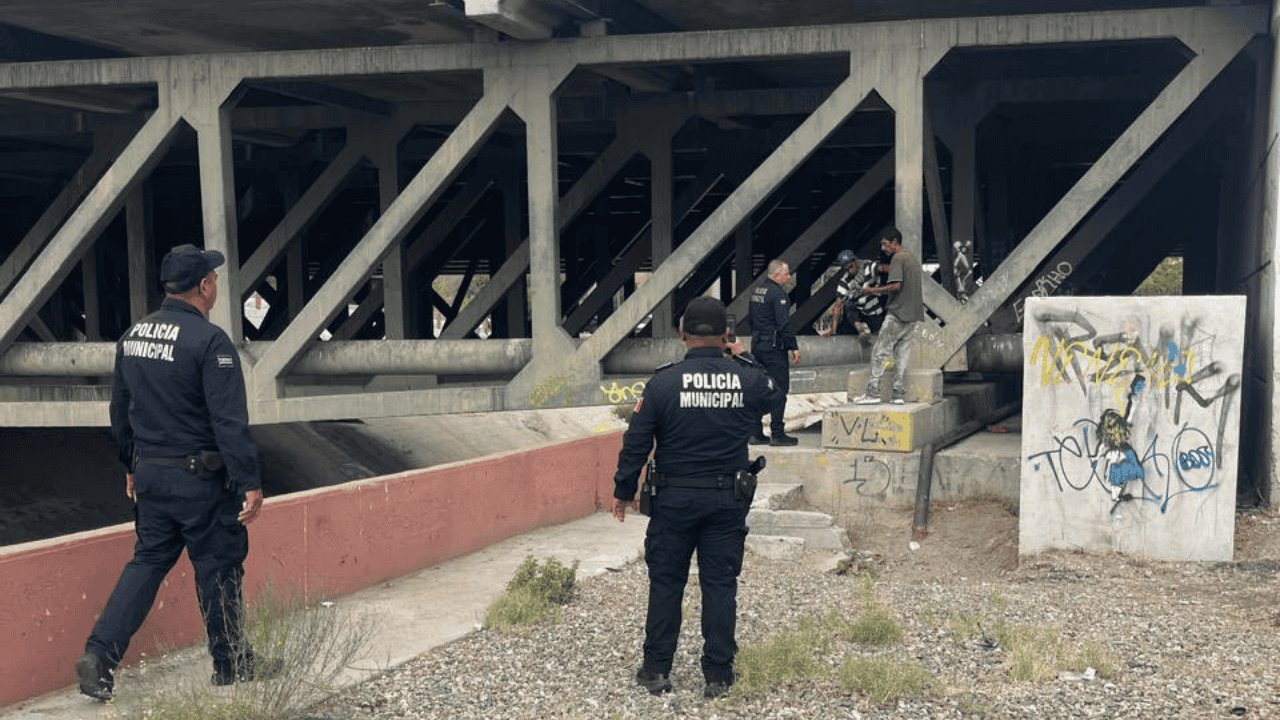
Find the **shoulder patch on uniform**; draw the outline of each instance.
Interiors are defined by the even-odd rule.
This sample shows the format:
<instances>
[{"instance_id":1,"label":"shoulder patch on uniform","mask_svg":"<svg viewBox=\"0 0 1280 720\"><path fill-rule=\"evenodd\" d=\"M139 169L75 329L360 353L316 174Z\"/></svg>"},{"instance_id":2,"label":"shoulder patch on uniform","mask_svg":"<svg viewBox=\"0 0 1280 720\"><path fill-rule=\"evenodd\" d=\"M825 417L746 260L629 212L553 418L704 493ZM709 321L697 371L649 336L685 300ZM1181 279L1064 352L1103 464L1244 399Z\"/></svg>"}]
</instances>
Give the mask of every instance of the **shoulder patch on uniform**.
<instances>
[{"instance_id":1,"label":"shoulder patch on uniform","mask_svg":"<svg viewBox=\"0 0 1280 720\"><path fill-rule=\"evenodd\" d=\"M787 306L787 300L784 298L779 300L779 304L783 306Z\"/></svg>"},{"instance_id":2,"label":"shoulder patch on uniform","mask_svg":"<svg viewBox=\"0 0 1280 720\"><path fill-rule=\"evenodd\" d=\"M219 354L217 356L217 364L218 368L230 368L234 367L234 358L230 355Z\"/></svg>"}]
</instances>

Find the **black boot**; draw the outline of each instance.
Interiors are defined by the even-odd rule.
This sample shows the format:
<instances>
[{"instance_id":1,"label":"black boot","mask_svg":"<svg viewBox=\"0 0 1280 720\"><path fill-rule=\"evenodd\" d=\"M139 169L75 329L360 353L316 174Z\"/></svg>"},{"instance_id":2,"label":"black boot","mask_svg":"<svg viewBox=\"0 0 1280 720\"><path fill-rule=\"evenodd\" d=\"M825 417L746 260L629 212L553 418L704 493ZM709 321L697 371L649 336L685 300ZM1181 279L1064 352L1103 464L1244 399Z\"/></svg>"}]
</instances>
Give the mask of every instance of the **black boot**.
<instances>
[{"instance_id":1,"label":"black boot","mask_svg":"<svg viewBox=\"0 0 1280 720\"><path fill-rule=\"evenodd\" d=\"M114 668L102 657L93 653L87 653L77 660L75 667L79 682L79 690L83 694L100 701L108 701L112 699L114 692Z\"/></svg>"},{"instance_id":2,"label":"black boot","mask_svg":"<svg viewBox=\"0 0 1280 720\"><path fill-rule=\"evenodd\" d=\"M761 431L756 431L756 433L751 436L748 441L750 445L764 445L769 444L770 440Z\"/></svg>"},{"instance_id":3,"label":"black boot","mask_svg":"<svg viewBox=\"0 0 1280 720\"><path fill-rule=\"evenodd\" d=\"M234 664L230 667L219 667L215 665L215 671L210 679L214 686L225 686L240 682L248 682L273 679L281 674L284 665L283 660L276 658L264 658L250 657Z\"/></svg>"},{"instance_id":4,"label":"black boot","mask_svg":"<svg viewBox=\"0 0 1280 720\"><path fill-rule=\"evenodd\" d=\"M658 695L671 692L674 689L669 679L668 674L651 672L651 671L642 666L636 671L636 682L647 690L653 695Z\"/></svg>"},{"instance_id":5,"label":"black boot","mask_svg":"<svg viewBox=\"0 0 1280 720\"><path fill-rule=\"evenodd\" d=\"M795 446L799 444L799 439L781 432L776 432L771 435L770 446Z\"/></svg>"},{"instance_id":6,"label":"black boot","mask_svg":"<svg viewBox=\"0 0 1280 720\"><path fill-rule=\"evenodd\" d=\"M728 677L713 679L708 678L704 690L704 698L713 699L721 697L729 693L736 679L736 675L732 671Z\"/></svg>"}]
</instances>

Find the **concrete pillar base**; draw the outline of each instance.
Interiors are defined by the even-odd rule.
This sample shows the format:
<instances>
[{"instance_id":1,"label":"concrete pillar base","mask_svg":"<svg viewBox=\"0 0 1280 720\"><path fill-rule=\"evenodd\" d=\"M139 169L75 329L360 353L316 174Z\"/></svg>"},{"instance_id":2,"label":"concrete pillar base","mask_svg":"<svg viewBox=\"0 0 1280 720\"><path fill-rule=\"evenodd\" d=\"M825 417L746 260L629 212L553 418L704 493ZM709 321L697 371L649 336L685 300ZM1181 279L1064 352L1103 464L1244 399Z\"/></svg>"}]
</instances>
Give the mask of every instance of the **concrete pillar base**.
<instances>
[{"instance_id":1,"label":"concrete pillar base","mask_svg":"<svg viewBox=\"0 0 1280 720\"><path fill-rule=\"evenodd\" d=\"M935 403L943 398L943 375L941 370L933 369L909 369L905 377L906 403ZM847 392L850 399L863 394L870 378L870 368L864 368L850 372L848 377ZM891 399L892 389L892 372L887 370L881 381L881 400L887 403Z\"/></svg>"}]
</instances>

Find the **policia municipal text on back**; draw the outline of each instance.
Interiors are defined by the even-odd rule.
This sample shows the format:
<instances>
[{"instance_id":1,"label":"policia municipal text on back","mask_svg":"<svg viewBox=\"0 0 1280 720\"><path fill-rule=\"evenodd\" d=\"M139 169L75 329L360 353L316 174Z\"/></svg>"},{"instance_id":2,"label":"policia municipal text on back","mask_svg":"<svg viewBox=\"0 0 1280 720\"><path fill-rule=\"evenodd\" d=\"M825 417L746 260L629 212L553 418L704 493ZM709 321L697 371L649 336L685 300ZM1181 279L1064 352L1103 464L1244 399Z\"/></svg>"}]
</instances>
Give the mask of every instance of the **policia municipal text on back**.
<instances>
[{"instance_id":1,"label":"policia municipal text on back","mask_svg":"<svg viewBox=\"0 0 1280 720\"><path fill-rule=\"evenodd\" d=\"M642 665L636 673L636 681L655 695L672 690L669 677L682 618L682 603L692 552L698 550L704 648L701 662L707 698L725 694L734 681L737 576L742 568L747 513L755 486L746 441L758 429L761 415L779 402L783 395L772 379L734 344L735 359L723 357L728 344L725 307L717 300L699 297L690 302L682 319L681 336L688 350L684 360L660 368L647 384L624 436L614 480L613 516L623 522L628 504L635 508L639 474L655 445L649 524L646 531L645 558L649 571L650 587Z\"/></svg>"},{"instance_id":2,"label":"policia municipal text on back","mask_svg":"<svg viewBox=\"0 0 1280 720\"><path fill-rule=\"evenodd\" d=\"M110 411L112 432L126 468L126 494L135 501L136 548L86 643L86 654L75 663L81 692L102 701L114 694L114 671L150 610L162 582L185 547L195 571L196 589L214 667L212 682L219 686L278 674L281 662L256 658L242 635L243 607L241 586L249 539L245 526L256 518L263 501L256 446L249 434L245 386L238 355L226 333L205 318L219 296L216 270L225 260L221 253L181 244L163 258L159 275L167 294L159 310L132 326L118 342Z\"/></svg>"}]
</instances>

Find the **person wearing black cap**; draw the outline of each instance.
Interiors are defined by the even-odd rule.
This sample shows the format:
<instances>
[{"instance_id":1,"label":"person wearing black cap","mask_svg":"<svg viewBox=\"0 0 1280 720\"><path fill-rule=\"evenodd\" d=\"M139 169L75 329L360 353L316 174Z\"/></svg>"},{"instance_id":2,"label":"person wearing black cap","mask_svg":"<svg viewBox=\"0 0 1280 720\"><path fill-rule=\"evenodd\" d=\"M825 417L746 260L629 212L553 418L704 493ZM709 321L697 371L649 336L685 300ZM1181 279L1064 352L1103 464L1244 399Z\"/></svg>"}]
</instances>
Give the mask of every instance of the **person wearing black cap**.
<instances>
[{"instance_id":1,"label":"person wearing black cap","mask_svg":"<svg viewBox=\"0 0 1280 720\"><path fill-rule=\"evenodd\" d=\"M689 303L681 321L681 338L688 350L683 360L660 367L644 389L624 436L614 480L615 488L610 510L619 523L625 520L627 506L636 507L638 477L656 443L654 462L645 488L652 486L649 524L646 529L645 554L650 584L642 663L635 680L654 695L672 691L669 677L682 619L682 603L692 553L697 548L702 606L704 696L717 697L727 692L735 680L734 672L737 580L742 565L749 498L735 484L735 475L750 468L746 441L753 428L758 429L761 414L780 400L782 392L736 343L729 344L725 307L717 300L700 296ZM733 359L723 357L726 348L735 354Z\"/></svg>"},{"instance_id":2,"label":"person wearing black cap","mask_svg":"<svg viewBox=\"0 0 1280 720\"><path fill-rule=\"evenodd\" d=\"M776 405L769 409L771 436L766 440L758 424L751 432L750 444L770 444L776 446L795 446L799 440L785 434L785 417L786 395L789 391L790 369L788 364L799 364L800 356L795 331L791 326L788 294L784 288L791 280L791 268L785 260L775 259L768 263L766 279L752 291L748 311L752 334L752 353L782 391L782 396Z\"/></svg>"},{"instance_id":3,"label":"person wearing black cap","mask_svg":"<svg viewBox=\"0 0 1280 720\"><path fill-rule=\"evenodd\" d=\"M114 694L114 672L132 638L148 614L161 583L185 547L194 569L197 593L214 667L213 684L223 685L270 675L279 671L279 661L257 660L242 638L243 606L241 588L248 538L245 526L256 518L263 502L256 446L249 433L245 386L239 355L226 333L205 318L218 299L217 270L226 260L220 251L205 251L188 244L173 248L161 261L160 276L166 295L159 310L130 327L118 342L110 409L111 431L126 469L126 493L135 503L136 549L86 642L86 653L75 664L81 692L98 700L109 700Z\"/></svg>"},{"instance_id":4,"label":"person wearing black cap","mask_svg":"<svg viewBox=\"0 0 1280 720\"><path fill-rule=\"evenodd\" d=\"M890 258L883 252L879 259L860 262L851 250L842 250L837 257L837 263L844 271L837 282L837 300L832 309L833 321L831 334L857 334L866 339L879 330L884 320L885 304L884 299L867 290L881 285L887 276Z\"/></svg>"}]
</instances>

